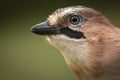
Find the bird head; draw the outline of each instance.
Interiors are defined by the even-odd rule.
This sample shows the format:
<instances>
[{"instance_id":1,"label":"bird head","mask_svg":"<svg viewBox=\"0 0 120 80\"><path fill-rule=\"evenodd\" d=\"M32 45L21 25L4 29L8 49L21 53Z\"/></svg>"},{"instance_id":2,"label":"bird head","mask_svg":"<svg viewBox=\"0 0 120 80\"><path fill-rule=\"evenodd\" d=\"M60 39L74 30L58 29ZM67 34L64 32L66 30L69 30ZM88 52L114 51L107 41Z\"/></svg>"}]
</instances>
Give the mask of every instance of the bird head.
<instances>
[{"instance_id":1,"label":"bird head","mask_svg":"<svg viewBox=\"0 0 120 80\"><path fill-rule=\"evenodd\" d=\"M101 74L103 70L99 67L103 67L102 64L104 65L100 59L103 59L104 61L104 55L102 51L104 46L105 46L104 41L105 40L107 40L107 36L105 35L110 35L110 33L108 34L105 32L110 31L113 29L113 28L109 21L99 12L91 8L80 6L71 6L73 7L68 7L59 9L52 13L47 19L47 20L32 27L32 32L38 34L43 35L47 35L47 37L48 41L60 51L64 57L67 63L73 70L81 80L90 80L95 80L92 78L90 79L89 75L90 76L95 76L95 77ZM107 59L105 59L106 61L107 63ZM102 80L101 78L100 80Z\"/></svg>"},{"instance_id":2,"label":"bird head","mask_svg":"<svg viewBox=\"0 0 120 80\"><path fill-rule=\"evenodd\" d=\"M52 15L50 15L46 21L36 25L31 28L32 32L36 33L36 34L52 36L64 35L66 37L70 39L78 39L76 40L80 39L87 38L85 39L91 38L92 34L96 33L97 35L97 31L102 29L102 27L97 27L99 26L108 25L108 20L99 12L91 8L80 6L71 6L73 7L61 8L52 13ZM98 29L95 28L100 28ZM96 31L93 30L98 30Z\"/></svg>"}]
</instances>

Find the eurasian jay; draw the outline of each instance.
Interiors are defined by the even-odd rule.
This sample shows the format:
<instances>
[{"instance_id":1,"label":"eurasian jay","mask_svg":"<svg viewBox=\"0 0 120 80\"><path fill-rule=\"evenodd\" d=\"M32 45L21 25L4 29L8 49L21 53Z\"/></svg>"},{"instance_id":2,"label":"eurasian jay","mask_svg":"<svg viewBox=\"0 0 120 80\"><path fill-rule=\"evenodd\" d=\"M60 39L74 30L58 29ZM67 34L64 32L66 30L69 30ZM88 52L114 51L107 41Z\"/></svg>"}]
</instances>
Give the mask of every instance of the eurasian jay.
<instances>
[{"instance_id":1,"label":"eurasian jay","mask_svg":"<svg viewBox=\"0 0 120 80\"><path fill-rule=\"evenodd\" d=\"M48 41L60 51L64 57L65 60L68 65L75 73L79 79L80 80L120 80L120 29L111 24L108 19L99 12L93 9L88 7L78 6L71 6L73 7L68 7L59 9L52 13L53 14L49 16L47 20L43 22L32 27L31 31L37 34L43 35L47 35L47 37Z\"/></svg>"}]
</instances>

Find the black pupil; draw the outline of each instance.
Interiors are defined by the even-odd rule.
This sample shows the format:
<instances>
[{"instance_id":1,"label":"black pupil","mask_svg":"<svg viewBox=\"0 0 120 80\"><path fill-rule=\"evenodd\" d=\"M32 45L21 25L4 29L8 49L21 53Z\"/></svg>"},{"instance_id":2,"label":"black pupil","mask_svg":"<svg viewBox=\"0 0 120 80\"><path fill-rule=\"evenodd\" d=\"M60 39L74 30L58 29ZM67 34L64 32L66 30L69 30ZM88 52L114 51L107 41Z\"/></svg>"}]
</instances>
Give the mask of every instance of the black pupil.
<instances>
[{"instance_id":1,"label":"black pupil","mask_svg":"<svg viewBox=\"0 0 120 80\"><path fill-rule=\"evenodd\" d=\"M73 23L74 22L77 22L78 19L76 18L72 18Z\"/></svg>"},{"instance_id":2,"label":"black pupil","mask_svg":"<svg viewBox=\"0 0 120 80\"><path fill-rule=\"evenodd\" d=\"M72 16L71 15L70 21L72 24L77 25L79 22L79 17L76 15Z\"/></svg>"}]
</instances>

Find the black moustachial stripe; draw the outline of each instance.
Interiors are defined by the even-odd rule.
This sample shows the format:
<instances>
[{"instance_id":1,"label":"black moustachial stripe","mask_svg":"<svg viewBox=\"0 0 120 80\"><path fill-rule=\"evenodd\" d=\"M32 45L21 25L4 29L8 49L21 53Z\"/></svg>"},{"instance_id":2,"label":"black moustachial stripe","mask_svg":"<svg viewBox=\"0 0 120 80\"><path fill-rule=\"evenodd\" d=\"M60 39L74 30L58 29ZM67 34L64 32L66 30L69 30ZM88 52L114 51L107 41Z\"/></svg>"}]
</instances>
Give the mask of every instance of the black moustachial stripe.
<instances>
[{"instance_id":1,"label":"black moustachial stripe","mask_svg":"<svg viewBox=\"0 0 120 80\"><path fill-rule=\"evenodd\" d=\"M82 32L75 31L71 29L70 30L67 26L66 28L62 28L60 29L60 33L65 35L71 38L81 39L82 38L86 38Z\"/></svg>"}]
</instances>

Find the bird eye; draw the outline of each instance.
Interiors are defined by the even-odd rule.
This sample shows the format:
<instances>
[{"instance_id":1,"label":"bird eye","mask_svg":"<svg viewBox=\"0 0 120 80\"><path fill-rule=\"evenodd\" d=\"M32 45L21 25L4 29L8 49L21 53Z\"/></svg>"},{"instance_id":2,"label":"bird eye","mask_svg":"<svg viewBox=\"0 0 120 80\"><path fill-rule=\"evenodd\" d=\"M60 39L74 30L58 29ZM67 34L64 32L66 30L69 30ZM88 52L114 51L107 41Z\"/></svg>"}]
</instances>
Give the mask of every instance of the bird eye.
<instances>
[{"instance_id":1,"label":"bird eye","mask_svg":"<svg viewBox=\"0 0 120 80\"><path fill-rule=\"evenodd\" d=\"M78 13L74 13L70 15L68 21L69 19L69 23L76 26L77 25L81 25L85 22L85 18L82 14Z\"/></svg>"},{"instance_id":2,"label":"bird eye","mask_svg":"<svg viewBox=\"0 0 120 80\"><path fill-rule=\"evenodd\" d=\"M79 16L75 15L72 15L70 18L70 23L74 25L77 25L80 21L80 20Z\"/></svg>"}]
</instances>

